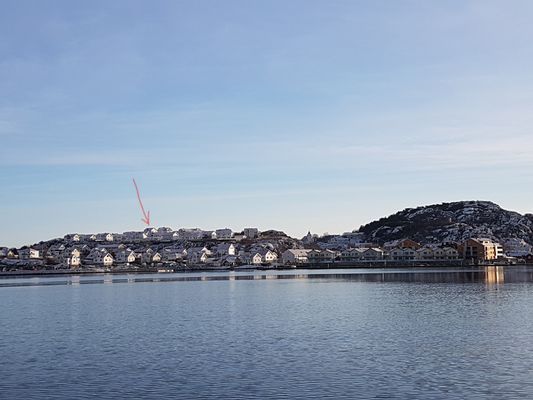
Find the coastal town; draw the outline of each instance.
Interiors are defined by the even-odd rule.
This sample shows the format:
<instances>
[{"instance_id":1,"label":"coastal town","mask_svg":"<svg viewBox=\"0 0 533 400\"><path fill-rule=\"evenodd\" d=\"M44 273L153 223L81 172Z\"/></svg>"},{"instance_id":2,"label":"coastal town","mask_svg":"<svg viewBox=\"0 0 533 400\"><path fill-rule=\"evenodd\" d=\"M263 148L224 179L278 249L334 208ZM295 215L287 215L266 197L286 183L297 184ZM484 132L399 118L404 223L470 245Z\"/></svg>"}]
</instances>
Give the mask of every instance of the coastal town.
<instances>
[{"instance_id":1,"label":"coastal town","mask_svg":"<svg viewBox=\"0 0 533 400\"><path fill-rule=\"evenodd\" d=\"M506 264L529 263L533 261L532 246L522 240L512 238L500 244L490 238L472 237L461 242L447 243L420 243L409 238L404 238L383 243L369 242L364 234L356 230L335 235L331 234L317 235L310 232L301 239L292 238L280 231L273 230L261 231L257 228L248 228L235 232L228 228L210 230L161 227L121 233L68 234L61 238L18 248L0 247L0 272L27 271L77 271L81 272L138 271L170 272L188 270L221 270L234 269L374 267L414 266L457 266L502 263Z\"/></svg>"}]
</instances>

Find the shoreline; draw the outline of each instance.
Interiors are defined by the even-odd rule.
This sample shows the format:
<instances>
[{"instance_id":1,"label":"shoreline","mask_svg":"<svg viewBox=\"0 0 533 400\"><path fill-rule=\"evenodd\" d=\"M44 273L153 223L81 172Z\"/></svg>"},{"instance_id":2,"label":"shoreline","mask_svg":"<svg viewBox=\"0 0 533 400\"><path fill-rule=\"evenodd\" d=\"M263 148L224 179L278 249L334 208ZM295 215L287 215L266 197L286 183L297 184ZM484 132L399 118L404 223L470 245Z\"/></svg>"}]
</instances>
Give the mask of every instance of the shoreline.
<instances>
[{"instance_id":1,"label":"shoreline","mask_svg":"<svg viewBox=\"0 0 533 400\"><path fill-rule=\"evenodd\" d=\"M299 265L294 268L289 267L271 268L258 267L242 268L197 268L177 269L173 270L162 268L158 269L129 269L102 271L86 270L67 270L5 271L0 272L0 278L47 277L59 276L92 275L96 276L107 275L133 274L137 275L146 274L161 274L184 273L227 272L254 271L280 271L313 270L320 271L350 269L379 269L396 270L409 268L412 269L426 269L439 268L452 270L461 269L475 269L489 267L533 267L533 264L483 264L469 265L447 264L436 264L432 265L410 264L378 265L374 264L370 265L337 265L319 266L305 264L307 265Z\"/></svg>"}]
</instances>

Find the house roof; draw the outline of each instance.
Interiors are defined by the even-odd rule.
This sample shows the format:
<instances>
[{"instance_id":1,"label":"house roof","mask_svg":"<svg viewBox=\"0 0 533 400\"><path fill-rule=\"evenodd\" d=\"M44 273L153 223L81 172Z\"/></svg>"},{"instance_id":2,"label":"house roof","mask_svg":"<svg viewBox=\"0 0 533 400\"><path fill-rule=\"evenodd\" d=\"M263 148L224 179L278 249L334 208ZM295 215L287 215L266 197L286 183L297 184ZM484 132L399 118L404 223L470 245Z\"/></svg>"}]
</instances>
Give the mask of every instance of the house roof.
<instances>
[{"instance_id":1,"label":"house roof","mask_svg":"<svg viewBox=\"0 0 533 400\"><path fill-rule=\"evenodd\" d=\"M287 252L289 252L297 256L306 256L309 252L313 251L310 249L288 249Z\"/></svg>"}]
</instances>

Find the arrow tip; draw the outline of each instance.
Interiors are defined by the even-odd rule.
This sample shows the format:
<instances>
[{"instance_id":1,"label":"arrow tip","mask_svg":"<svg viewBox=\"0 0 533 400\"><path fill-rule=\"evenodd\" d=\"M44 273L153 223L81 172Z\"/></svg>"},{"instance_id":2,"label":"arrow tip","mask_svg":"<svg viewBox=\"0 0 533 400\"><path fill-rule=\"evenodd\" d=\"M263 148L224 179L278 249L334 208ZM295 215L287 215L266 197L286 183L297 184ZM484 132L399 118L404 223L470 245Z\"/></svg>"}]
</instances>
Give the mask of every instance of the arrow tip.
<instances>
[{"instance_id":1,"label":"arrow tip","mask_svg":"<svg viewBox=\"0 0 533 400\"><path fill-rule=\"evenodd\" d=\"M147 213L146 217L141 219L148 227L150 224L150 211L147 211Z\"/></svg>"}]
</instances>

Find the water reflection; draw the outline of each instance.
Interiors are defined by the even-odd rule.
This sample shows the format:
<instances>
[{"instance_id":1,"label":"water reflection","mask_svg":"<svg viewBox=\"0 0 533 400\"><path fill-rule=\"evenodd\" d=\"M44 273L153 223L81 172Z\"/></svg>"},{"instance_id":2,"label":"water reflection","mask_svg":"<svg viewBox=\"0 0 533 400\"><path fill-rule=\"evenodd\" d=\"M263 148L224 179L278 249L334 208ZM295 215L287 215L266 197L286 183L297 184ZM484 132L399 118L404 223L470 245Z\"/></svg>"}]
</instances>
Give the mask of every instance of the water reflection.
<instances>
[{"instance_id":1,"label":"water reflection","mask_svg":"<svg viewBox=\"0 0 533 400\"><path fill-rule=\"evenodd\" d=\"M331 270L265 271L201 273L148 274L138 275L114 275L94 276L80 275L56 277L11 277L0 279L0 287L67 285L136 283L207 281L272 280L320 280L385 283L390 282L429 283L483 283L490 286L519 282L533 282L533 267L524 266L516 267L488 266L479 268L459 269L418 268L396 270L386 269L375 269Z\"/></svg>"},{"instance_id":2,"label":"water reflection","mask_svg":"<svg viewBox=\"0 0 533 400\"><path fill-rule=\"evenodd\" d=\"M505 282L505 276L504 267L500 266L487 266L489 267L485 267L485 283L490 286L492 286L502 284Z\"/></svg>"}]
</instances>

